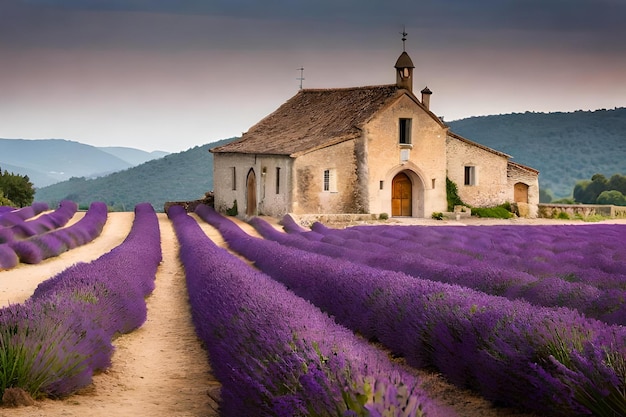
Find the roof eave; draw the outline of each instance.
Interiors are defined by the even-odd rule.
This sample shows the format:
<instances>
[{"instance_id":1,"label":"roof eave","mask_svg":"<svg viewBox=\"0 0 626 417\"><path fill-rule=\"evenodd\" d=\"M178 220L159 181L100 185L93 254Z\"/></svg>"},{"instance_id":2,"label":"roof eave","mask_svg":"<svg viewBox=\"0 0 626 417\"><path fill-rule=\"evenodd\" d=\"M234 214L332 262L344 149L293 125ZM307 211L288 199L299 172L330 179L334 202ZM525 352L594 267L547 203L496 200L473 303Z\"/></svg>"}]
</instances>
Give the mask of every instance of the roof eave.
<instances>
[{"instance_id":1,"label":"roof eave","mask_svg":"<svg viewBox=\"0 0 626 417\"><path fill-rule=\"evenodd\" d=\"M450 136L461 141L473 146L475 146L482 149L497 155L500 156L504 157L508 159L512 157L509 155L500 151L498 151L492 148L485 146L461 136L451 131L448 131L448 136Z\"/></svg>"},{"instance_id":2,"label":"roof eave","mask_svg":"<svg viewBox=\"0 0 626 417\"><path fill-rule=\"evenodd\" d=\"M538 175L540 172L540 171L534 168L509 160L508 163L509 164L517 167L523 170L528 171L532 173L534 173Z\"/></svg>"}]
</instances>

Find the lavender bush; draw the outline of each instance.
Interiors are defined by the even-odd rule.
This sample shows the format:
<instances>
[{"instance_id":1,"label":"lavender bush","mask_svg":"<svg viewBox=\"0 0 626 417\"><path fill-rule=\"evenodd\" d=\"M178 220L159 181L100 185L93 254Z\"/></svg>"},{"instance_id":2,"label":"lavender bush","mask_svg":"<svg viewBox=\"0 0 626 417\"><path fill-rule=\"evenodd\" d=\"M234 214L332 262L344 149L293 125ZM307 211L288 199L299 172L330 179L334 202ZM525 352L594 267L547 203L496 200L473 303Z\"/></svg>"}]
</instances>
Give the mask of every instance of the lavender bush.
<instances>
[{"instance_id":1,"label":"lavender bush","mask_svg":"<svg viewBox=\"0 0 626 417\"><path fill-rule=\"evenodd\" d=\"M0 216L0 226L12 226L20 223L27 219L31 218L49 209L47 203L41 202L35 202L29 206L5 212Z\"/></svg>"},{"instance_id":2,"label":"lavender bush","mask_svg":"<svg viewBox=\"0 0 626 417\"><path fill-rule=\"evenodd\" d=\"M17 255L13 249L9 245L5 244L0 244L0 271L3 270L10 269L14 267L19 263L19 259Z\"/></svg>"},{"instance_id":3,"label":"lavender bush","mask_svg":"<svg viewBox=\"0 0 626 417\"><path fill-rule=\"evenodd\" d=\"M0 218L4 214L12 211L16 209L15 208L10 206L0 206Z\"/></svg>"},{"instance_id":4,"label":"lavender bush","mask_svg":"<svg viewBox=\"0 0 626 417\"><path fill-rule=\"evenodd\" d=\"M249 236L229 220L205 206L196 210L200 216L219 229L231 248L255 263L257 267L333 316L341 323L366 337L379 341L417 367L435 367L456 385L474 389L493 402L532 410L553 416L601 415L605 416L624 415L626 411L626 329L589 319L570 309L537 307L522 301L513 301L458 286L420 279L395 272L376 269L341 259L334 259Z\"/></svg>"},{"instance_id":5,"label":"lavender bush","mask_svg":"<svg viewBox=\"0 0 626 417\"><path fill-rule=\"evenodd\" d=\"M444 231L426 232L427 227L395 227L396 232L389 226L381 226L382 237L376 237L374 233L364 233L357 230L341 230L329 229L318 223L314 224L315 232L298 232L286 234L279 232L261 219L253 218L250 222L264 237L291 246L338 258L344 258L378 268L402 272L420 278L460 285L514 300L520 298L540 306L567 307L611 324L626 324L626 288L597 287L589 282L571 282L554 274L540 277L510 268L510 262L484 259L484 256L469 255L477 250L470 244L463 253L444 248L427 238L413 242L409 241L407 230L415 229L418 236L429 234L446 235ZM456 227L466 235L475 236L480 232L466 229L482 229L478 227ZM322 234L322 239L302 239L309 233ZM479 233L496 233L495 226L489 226ZM442 249L437 257L433 252L433 247ZM453 228L449 227L448 233L462 233ZM626 287L626 276L620 281Z\"/></svg>"},{"instance_id":6,"label":"lavender bush","mask_svg":"<svg viewBox=\"0 0 626 417\"><path fill-rule=\"evenodd\" d=\"M57 256L61 253L73 248L83 245L90 242L100 235L107 219L108 210L106 204L102 202L93 202L82 219L70 226L65 228L60 228L44 234L32 236L23 240L17 240L7 243L15 252L19 258L20 262L32 264L36 264L47 258Z\"/></svg>"},{"instance_id":7,"label":"lavender bush","mask_svg":"<svg viewBox=\"0 0 626 417\"><path fill-rule=\"evenodd\" d=\"M418 388L414 378L389 361L385 354L375 349L335 322L309 303L290 292L283 286L212 243L199 226L180 206L172 206L168 212L181 245L180 254L185 270L193 319L197 332L209 351L213 372L222 383L221 416L420 416L451 415L450 410L442 411L430 402Z\"/></svg>"},{"instance_id":8,"label":"lavender bush","mask_svg":"<svg viewBox=\"0 0 626 417\"><path fill-rule=\"evenodd\" d=\"M152 291L157 267L161 260L160 236L157 216L149 203L136 205L133 226L123 243L91 263L78 263L40 284L31 297L23 304L10 306L0 310L0 392L9 387L20 387L35 395L66 396L89 383L94 372L109 367L112 350L111 341L116 334L129 332L143 324L146 318L146 307L144 298Z\"/></svg>"},{"instance_id":9,"label":"lavender bush","mask_svg":"<svg viewBox=\"0 0 626 417\"><path fill-rule=\"evenodd\" d=\"M375 228L364 226L353 227L351 233L360 232L359 239L367 239L371 242L391 245L397 251L404 244L404 250L415 251L432 259L441 259L443 250L444 257L466 255L466 261L478 261L496 263L502 267L526 272L540 278L547 277L559 277L574 282L581 282L604 288L617 288L626 289L626 253L622 250L626 243L626 226L609 224L588 224L590 225L528 226L457 227L430 228L421 226L393 227L383 226L378 237ZM323 226L316 226L316 230L323 233ZM342 232L337 230L331 232L336 235ZM385 235L393 240L384 240Z\"/></svg>"},{"instance_id":10,"label":"lavender bush","mask_svg":"<svg viewBox=\"0 0 626 417\"><path fill-rule=\"evenodd\" d=\"M20 223L9 228L5 228L5 232L10 231L12 236L4 238L1 230L0 232L0 243L7 241L2 239L14 240L15 239L22 239L37 235L56 229L65 225L75 214L78 208L76 202L65 200L60 203L58 208L52 212L41 215L32 220Z\"/></svg>"}]
</instances>

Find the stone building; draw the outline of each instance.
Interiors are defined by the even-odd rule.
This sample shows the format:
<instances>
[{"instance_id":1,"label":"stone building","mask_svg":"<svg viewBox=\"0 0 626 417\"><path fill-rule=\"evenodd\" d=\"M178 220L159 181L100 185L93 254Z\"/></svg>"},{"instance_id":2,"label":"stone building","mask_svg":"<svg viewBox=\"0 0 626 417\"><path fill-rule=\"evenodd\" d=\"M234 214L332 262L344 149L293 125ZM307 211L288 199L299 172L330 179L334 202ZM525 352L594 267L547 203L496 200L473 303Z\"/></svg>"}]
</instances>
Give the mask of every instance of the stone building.
<instances>
[{"instance_id":1,"label":"stone building","mask_svg":"<svg viewBox=\"0 0 626 417\"><path fill-rule=\"evenodd\" d=\"M448 126L430 110L431 91L427 87L421 90L419 98L413 91L413 63L407 52L402 52L395 65L396 84L345 88L319 89L302 89L275 111L253 126L237 140L210 150L214 156L214 196L216 209L223 212L232 207L236 201L240 215L250 216L262 214L279 217L285 214L385 213L391 216L430 217L432 212L447 212L446 177L456 183L460 197L469 205L479 207L495 206L507 202L518 202L530 216L536 215L539 198L538 171L510 161L510 156L468 140L450 131Z\"/></svg>"}]
</instances>

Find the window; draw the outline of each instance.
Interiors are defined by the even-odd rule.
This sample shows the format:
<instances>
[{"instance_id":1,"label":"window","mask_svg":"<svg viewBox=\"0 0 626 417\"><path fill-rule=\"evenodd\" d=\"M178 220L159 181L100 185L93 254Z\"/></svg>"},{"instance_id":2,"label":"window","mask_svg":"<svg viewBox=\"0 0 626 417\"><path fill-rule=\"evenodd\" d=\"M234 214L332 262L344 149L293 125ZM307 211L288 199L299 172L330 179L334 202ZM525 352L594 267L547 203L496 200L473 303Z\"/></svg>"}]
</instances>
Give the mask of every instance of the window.
<instances>
[{"instance_id":1,"label":"window","mask_svg":"<svg viewBox=\"0 0 626 417\"><path fill-rule=\"evenodd\" d=\"M334 169L328 169L324 171L323 180L323 191L328 192L337 192L336 170Z\"/></svg>"},{"instance_id":2,"label":"window","mask_svg":"<svg viewBox=\"0 0 626 417\"><path fill-rule=\"evenodd\" d=\"M280 167L276 167L276 194L280 194Z\"/></svg>"},{"instance_id":3,"label":"window","mask_svg":"<svg viewBox=\"0 0 626 417\"><path fill-rule=\"evenodd\" d=\"M236 167L231 167L232 177L232 190L236 190Z\"/></svg>"},{"instance_id":4,"label":"window","mask_svg":"<svg viewBox=\"0 0 626 417\"><path fill-rule=\"evenodd\" d=\"M384 189L384 181L382 180L380 180L379 185L379 189L382 190Z\"/></svg>"},{"instance_id":5,"label":"window","mask_svg":"<svg viewBox=\"0 0 626 417\"><path fill-rule=\"evenodd\" d=\"M411 125L412 119L408 118L400 118L399 121L399 144L411 144Z\"/></svg>"},{"instance_id":6,"label":"window","mask_svg":"<svg viewBox=\"0 0 626 417\"><path fill-rule=\"evenodd\" d=\"M474 166L465 166L464 183L464 185L473 186L473 185L477 185L476 176L476 167Z\"/></svg>"}]
</instances>

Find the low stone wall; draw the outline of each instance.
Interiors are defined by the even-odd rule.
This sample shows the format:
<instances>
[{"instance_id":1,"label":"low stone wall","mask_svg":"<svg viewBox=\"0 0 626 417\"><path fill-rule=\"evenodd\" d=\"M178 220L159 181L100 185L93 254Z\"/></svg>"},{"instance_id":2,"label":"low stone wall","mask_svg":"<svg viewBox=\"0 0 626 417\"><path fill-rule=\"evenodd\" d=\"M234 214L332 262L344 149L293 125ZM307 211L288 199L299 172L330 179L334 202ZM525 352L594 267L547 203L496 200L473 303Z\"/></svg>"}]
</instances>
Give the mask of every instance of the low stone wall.
<instances>
[{"instance_id":1,"label":"low stone wall","mask_svg":"<svg viewBox=\"0 0 626 417\"><path fill-rule=\"evenodd\" d=\"M612 218L626 218L626 206L604 205L576 204L542 204L537 205L539 206L539 217L544 218L558 218L561 212L567 214L570 218L579 217L583 218L596 215Z\"/></svg>"},{"instance_id":2,"label":"low stone wall","mask_svg":"<svg viewBox=\"0 0 626 417\"><path fill-rule=\"evenodd\" d=\"M165 202L164 207L164 211L166 214L169 208L174 205L179 205L184 207L186 211L190 213L194 212L197 206L201 204L205 204L210 206L214 206L214 197L212 192L206 192L204 198L196 200L190 201L171 201Z\"/></svg>"},{"instance_id":3,"label":"low stone wall","mask_svg":"<svg viewBox=\"0 0 626 417\"><path fill-rule=\"evenodd\" d=\"M305 214L297 215L290 213L288 214L293 218L295 222L305 227L309 226L316 222L319 222L324 224L341 223L351 223L380 220L377 214Z\"/></svg>"}]
</instances>

